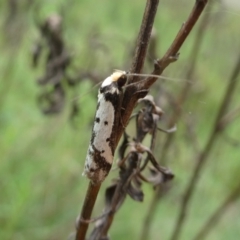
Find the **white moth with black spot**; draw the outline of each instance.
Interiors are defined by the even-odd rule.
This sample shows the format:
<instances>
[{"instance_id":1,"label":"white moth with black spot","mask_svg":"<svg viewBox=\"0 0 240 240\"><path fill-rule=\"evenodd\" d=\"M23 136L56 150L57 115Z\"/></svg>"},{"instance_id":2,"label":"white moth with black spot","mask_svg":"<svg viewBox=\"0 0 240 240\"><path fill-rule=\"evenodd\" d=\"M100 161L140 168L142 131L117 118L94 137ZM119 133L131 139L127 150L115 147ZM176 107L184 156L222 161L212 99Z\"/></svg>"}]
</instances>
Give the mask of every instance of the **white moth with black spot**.
<instances>
[{"instance_id":1,"label":"white moth with black spot","mask_svg":"<svg viewBox=\"0 0 240 240\"><path fill-rule=\"evenodd\" d=\"M116 71L110 76L104 80L99 90L98 97L98 102L92 134L91 140L89 146L85 163L85 166L83 175L86 175L93 183L97 184L102 182L108 174L110 170L112 165L115 147L115 132L117 125L119 121L121 106L122 96L122 87L126 84L127 76L126 72Z\"/></svg>"}]
</instances>

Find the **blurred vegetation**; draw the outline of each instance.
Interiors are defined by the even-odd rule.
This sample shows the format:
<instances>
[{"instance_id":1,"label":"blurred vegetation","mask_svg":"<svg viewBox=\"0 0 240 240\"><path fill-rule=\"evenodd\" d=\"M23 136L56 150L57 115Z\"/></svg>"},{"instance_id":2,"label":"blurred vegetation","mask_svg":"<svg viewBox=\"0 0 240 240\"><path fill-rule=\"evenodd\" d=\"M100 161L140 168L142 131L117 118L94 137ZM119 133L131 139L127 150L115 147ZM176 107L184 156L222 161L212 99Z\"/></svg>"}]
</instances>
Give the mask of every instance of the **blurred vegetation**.
<instances>
[{"instance_id":1,"label":"blurred vegetation","mask_svg":"<svg viewBox=\"0 0 240 240\"><path fill-rule=\"evenodd\" d=\"M61 114L50 116L43 115L38 107L36 99L41 90L36 81L44 71L44 63L42 59L42 68L33 69L31 61L31 50L35 41L39 38L37 23L42 22L51 14L58 13L63 17L63 38L74 60L70 72L92 71L102 80L115 69L128 69L131 62L131 55L145 5L145 1L105 1L74 0L66 1L29 0L17 1L0 1L0 17L1 29L0 46L1 50L0 65L0 148L1 155L0 168L0 184L1 188L0 207L0 239L66 239L73 229L75 220L80 210L87 186L88 181L81 175L91 132L91 126L96 104L96 89L91 92L93 84L86 78L81 81L77 89L80 111L73 129L69 121L70 105L73 100L72 90L66 88L67 100L64 110ZM183 113L176 134L176 141L168 155L170 160L167 164L176 175L171 190L158 207L152 228L151 239L169 239L178 212L179 200L190 175L196 156L193 142L189 136L188 127L192 128L200 148L204 147L230 75L240 54L239 29L240 11L229 9L222 4L211 1L214 6L210 11L203 14L211 14L194 76L195 80L187 101L183 108ZM228 138L239 140L240 128L237 118L224 132L217 141L197 188L182 239L191 239L210 215L219 205L235 186L240 173L240 161L239 142L232 145ZM159 58L163 55L194 4L189 0L175 1L161 1L154 28L158 36L157 51ZM144 203L137 203L128 198L117 216L110 232L113 239L138 239L143 220L152 196L152 188L146 186ZM234 240L240 237L239 202L231 206L209 237L208 239L215 240L225 239ZM185 78L192 46L197 29L197 25L182 49L179 61L171 65L163 75L179 79L190 80ZM159 97L158 88L174 95L178 93L184 81L161 81L161 87L156 86L153 92L159 99L159 106L163 108L166 118L172 110L167 98ZM230 110L239 107L240 98L238 85ZM95 209L95 217L101 212L103 200L103 187ZM113 171L103 185L107 187L117 172ZM145 66L146 72L150 72L150 63ZM160 133L159 145L165 137Z\"/></svg>"}]
</instances>

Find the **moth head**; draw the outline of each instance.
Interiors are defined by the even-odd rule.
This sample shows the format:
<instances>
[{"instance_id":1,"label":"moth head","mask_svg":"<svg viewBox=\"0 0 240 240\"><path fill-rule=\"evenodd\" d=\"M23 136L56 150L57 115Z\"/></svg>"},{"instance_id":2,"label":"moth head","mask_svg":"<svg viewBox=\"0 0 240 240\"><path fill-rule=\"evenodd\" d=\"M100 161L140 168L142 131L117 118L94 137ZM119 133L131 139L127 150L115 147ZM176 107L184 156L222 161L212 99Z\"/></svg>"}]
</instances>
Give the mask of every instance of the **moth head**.
<instances>
[{"instance_id":1,"label":"moth head","mask_svg":"<svg viewBox=\"0 0 240 240\"><path fill-rule=\"evenodd\" d=\"M124 71L117 70L111 75L112 81L112 82L116 82L119 88L123 87L126 83L127 79L127 73Z\"/></svg>"},{"instance_id":2,"label":"moth head","mask_svg":"<svg viewBox=\"0 0 240 240\"><path fill-rule=\"evenodd\" d=\"M124 86L127 80L127 73L124 71L116 70L114 73L104 80L101 86L102 88L110 85L113 83L117 84L118 88L120 88Z\"/></svg>"}]
</instances>

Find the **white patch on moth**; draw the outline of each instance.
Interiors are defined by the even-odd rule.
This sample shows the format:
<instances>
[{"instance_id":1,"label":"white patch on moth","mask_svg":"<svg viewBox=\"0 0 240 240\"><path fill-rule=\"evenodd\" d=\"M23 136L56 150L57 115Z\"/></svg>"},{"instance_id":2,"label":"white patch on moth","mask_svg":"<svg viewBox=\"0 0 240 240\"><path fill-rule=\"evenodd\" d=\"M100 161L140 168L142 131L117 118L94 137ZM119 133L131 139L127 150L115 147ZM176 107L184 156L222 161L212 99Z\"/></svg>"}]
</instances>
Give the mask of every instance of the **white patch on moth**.
<instances>
[{"instance_id":1,"label":"white patch on moth","mask_svg":"<svg viewBox=\"0 0 240 240\"><path fill-rule=\"evenodd\" d=\"M113 81L111 76L110 76L106 78L103 82L101 86L102 87L104 87L110 85Z\"/></svg>"}]
</instances>

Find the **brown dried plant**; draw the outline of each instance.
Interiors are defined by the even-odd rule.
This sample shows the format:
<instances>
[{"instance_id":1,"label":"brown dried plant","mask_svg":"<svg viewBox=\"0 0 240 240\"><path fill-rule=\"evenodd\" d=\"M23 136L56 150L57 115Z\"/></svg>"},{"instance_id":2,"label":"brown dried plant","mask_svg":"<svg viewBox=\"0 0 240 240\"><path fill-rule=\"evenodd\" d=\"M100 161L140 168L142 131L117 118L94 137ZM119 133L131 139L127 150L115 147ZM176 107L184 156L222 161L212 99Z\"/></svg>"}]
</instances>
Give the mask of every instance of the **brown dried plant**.
<instances>
[{"instance_id":1,"label":"brown dried plant","mask_svg":"<svg viewBox=\"0 0 240 240\"><path fill-rule=\"evenodd\" d=\"M64 85L70 85L74 84L71 78L67 75L66 71L69 66L71 62L71 57L66 48L65 43L63 39L62 32L62 17L56 14L55 14L48 17L43 23L38 25L39 30L41 37L36 43L34 47L33 52L32 62L34 67L38 66L40 58L45 48L47 52L45 63L45 73L42 77L37 80L38 83L43 89L38 98L38 102L41 109L44 114L52 114L60 112L63 108L65 101L65 92Z\"/></svg>"}]
</instances>

